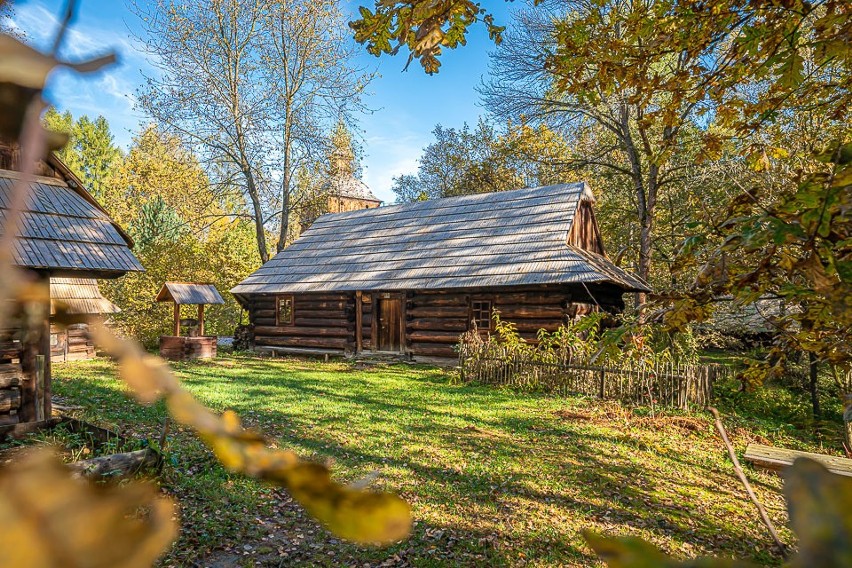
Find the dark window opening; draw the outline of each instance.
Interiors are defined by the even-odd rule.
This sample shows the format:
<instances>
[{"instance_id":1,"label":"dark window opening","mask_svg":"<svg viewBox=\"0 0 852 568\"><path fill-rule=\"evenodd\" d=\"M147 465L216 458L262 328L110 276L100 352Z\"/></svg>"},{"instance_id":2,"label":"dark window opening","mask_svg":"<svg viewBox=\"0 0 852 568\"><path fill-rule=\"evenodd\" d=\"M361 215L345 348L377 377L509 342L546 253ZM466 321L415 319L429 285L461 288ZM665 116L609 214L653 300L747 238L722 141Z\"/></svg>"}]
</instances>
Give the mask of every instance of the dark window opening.
<instances>
[{"instance_id":1,"label":"dark window opening","mask_svg":"<svg viewBox=\"0 0 852 568\"><path fill-rule=\"evenodd\" d=\"M292 325L294 320L294 309L293 311L294 300L293 296L278 296L276 302L276 317L277 325Z\"/></svg>"},{"instance_id":2,"label":"dark window opening","mask_svg":"<svg viewBox=\"0 0 852 568\"><path fill-rule=\"evenodd\" d=\"M488 331L492 330L493 323L492 316L492 308L491 301L481 300L471 300L471 312L470 321L474 322L480 331Z\"/></svg>"}]
</instances>

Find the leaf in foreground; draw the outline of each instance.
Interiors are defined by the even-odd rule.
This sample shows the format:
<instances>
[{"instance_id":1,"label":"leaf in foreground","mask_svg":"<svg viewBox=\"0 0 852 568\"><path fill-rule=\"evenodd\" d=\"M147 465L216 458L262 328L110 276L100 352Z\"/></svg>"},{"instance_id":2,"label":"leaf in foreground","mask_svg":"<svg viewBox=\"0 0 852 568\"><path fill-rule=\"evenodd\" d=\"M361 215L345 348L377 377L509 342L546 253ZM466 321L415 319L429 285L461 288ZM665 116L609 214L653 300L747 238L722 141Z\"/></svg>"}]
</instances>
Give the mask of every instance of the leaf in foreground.
<instances>
[{"instance_id":1,"label":"leaf in foreground","mask_svg":"<svg viewBox=\"0 0 852 568\"><path fill-rule=\"evenodd\" d=\"M791 527L799 538L799 552L790 565L795 568L813 568L818 566L827 568L852 566L852 479L829 472L824 466L813 460L800 458L786 471L784 491L787 501Z\"/></svg>"},{"instance_id":2,"label":"leaf in foreground","mask_svg":"<svg viewBox=\"0 0 852 568\"><path fill-rule=\"evenodd\" d=\"M72 477L70 471L51 450L39 449L23 453L0 473L0 565L34 568L73 566L92 568L139 568L151 566L177 536L177 524L174 518L175 508L172 500L159 496L154 486L138 483L132 483L120 486L97 485L86 480Z\"/></svg>"},{"instance_id":3,"label":"leaf in foreground","mask_svg":"<svg viewBox=\"0 0 852 568\"><path fill-rule=\"evenodd\" d=\"M589 545L610 568L747 568L754 565L744 561L714 558L701 558L682 561L671 558L649 543L641 539L633 537L621 537L613 538L601 536L589 531L584 531L583 535Z\"/></svg>"}]
</instances>

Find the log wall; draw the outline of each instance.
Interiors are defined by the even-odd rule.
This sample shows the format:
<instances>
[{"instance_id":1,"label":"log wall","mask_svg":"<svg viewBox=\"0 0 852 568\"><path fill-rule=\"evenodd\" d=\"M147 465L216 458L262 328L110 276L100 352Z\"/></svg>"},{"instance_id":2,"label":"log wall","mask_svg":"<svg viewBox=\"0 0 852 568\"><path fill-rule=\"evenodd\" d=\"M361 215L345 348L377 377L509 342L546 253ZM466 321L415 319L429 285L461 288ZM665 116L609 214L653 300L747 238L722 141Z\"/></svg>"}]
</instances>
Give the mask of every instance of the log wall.
<instances>
[{"instance_id":1,"label":"log wall","mask_svg":"<svg viewBox=\"0 0 852 568\"><path fill-rule=\"evenodd\" d=\"M354 294L293 294L293 324L278 325L276 321L276 295L262 295L252 296L248 301L248 309L253 330L253 342L255 347L277 347L333 350L343 352L355 350L355 301ZM366 334L365 341L370 337Z\"/></svg>"},{"instance_id":2,"label":"log wall","mask_svg":"<svg viewBox=\"0 0 852 568\"><path fill-rule=\"evenodd\" d=\"M454 349L461 334L468 329L471 319L471 301L482 300L491 302L492 309L500 310L502 320L515 323L521 337L534 344L540 328L552 332L567 320L597 308L598 304L607 309L616 309L621 301L621 290L590 286L594 299L585 288L566 287L552 288L537 287L525 290L485 289L473 293L466 291L406 292L403 306L405 323L404 336L405 351L415 357L432 357L453 358L458 355ZM356 351L356 297L354 293L333 294L293 294L293 324L276 325L275 295L254 295L246 299L252 330L253 347L312 349L344 353ZM376 300L373 294L364 291L361 303L361 349L368 352L374 349L375 334L373 328Z\"/></svg>"},{"instance_id":3,"label":"log wall","mask_svg":"<svg viewBox=\"0 0 852 568\"><path fill-rule=\"evenodd\" d=\"M95 356L95 346L88 333L88 324L84 323L70 325L66 328L62 329L57 326L51 325L51 361L58 362L76 360L89 359Z\"/></svg>"},{"instance_id":4,"label":"log wall","mask_svg":"<svg viewBox=\"0 0 852 568\"><path fill-rule=\"evenodd\" d=\"M515 323L521 337L535 344L538 329L554 331L565 321L572 295L566 290L539 290L526 291L484 291L479 293L419 292L411 294L407 302L406 343L412 356L452 358L458 356L454 348L462 334L469 328L471 318L470 307L472 301L489 301L493 310L499 310L502 320Z\"/></svg>"}]
</instances>

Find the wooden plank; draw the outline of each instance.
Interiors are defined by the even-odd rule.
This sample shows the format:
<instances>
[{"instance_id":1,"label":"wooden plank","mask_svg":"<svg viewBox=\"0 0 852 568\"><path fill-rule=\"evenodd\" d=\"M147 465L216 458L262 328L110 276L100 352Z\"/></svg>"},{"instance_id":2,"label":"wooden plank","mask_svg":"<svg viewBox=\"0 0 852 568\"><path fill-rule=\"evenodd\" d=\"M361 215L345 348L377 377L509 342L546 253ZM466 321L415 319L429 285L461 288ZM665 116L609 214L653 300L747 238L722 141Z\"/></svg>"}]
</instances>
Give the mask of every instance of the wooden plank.
<instances>
[{"instance_id":1,"label":"wooden plank","mask_svg":"<svg viewBox=\"0 0 852 568\"><path fill-rule=\"evenodd\" d=\"M413 342L430 343L438 343L455 344L459 342L460 332L426 331L413 331L408 334L409 340Z\"/></svg>"},{"instance_id":2,"label":"wooden plank","mask_svg":"<svg viewBox=\"0 0 852 568\"><path fill-rule=\"evenodd\" d=\"M458 319L458 320L442 318L421 318L409 321L407 324L409 330L453 331L462 332L466 331L468 326L464 319Z\"/></svg>"},{"instance_id":3,"label":"wooden plank","mask_svg":"<svg viewBox=\"0 0 852 568\"><path fill-rule=\"evenodd\" d=\"M301 337L269 337L256 335L255 342L257 346L303 347L315 347L329 349L345 349L351 345L355 341L350 342L348 338L326 337L317 337L313 338Z\"/></svg>"},{"instance_id":4,"label":"wooden plank","mask_svg":"<svg viewBox=\"0 0 852 568\"><path fill-rule=\"evenodd\" d=\"M20 378L22 374L22 369L20 363L11 363L7 364L0 364L0 380L7 378ZM0 388L2 388L2 383L0 383Z\"/></svg>"},{"instance_id":5,"label":"wooden plank","mask_svg":"<svg viewBox=\"0 0 852 568\"><path fill-rule=\"evenodd\" d=\"M845 458L774 447L753 443L748 445L743 458L758 467L775 471L780 471L791 465L796 458L802 457L811 459L822 464L830 471L840 475L852 477L852 460Z\"/></svg>"},{"instance_id":6,"label":"wooden plank","mask_svg":"<svg viewBox=\"0 0 852 568\"><path fill-rule=\"evenodd\" d=\"M356 344L356 353L361 353L363 346L363 316L362 293L361 291L356 291L355 296L355 314L356 318L355 322Z\"/></svg>"},{"instance_id":7,"label":"wooden plank","mask_svg":"<svg viewBox=\"0 0 852 568\"><path fill-rule=\"evenodd\" d=\"M377 349L378 343L379 326L378 305L378 295L373 293L371 304L372 308L371 319L371 340L370 344L372 349Z\"/></svg>"},{"instance_id":8,"label":"wooden plank","mask_svg":"<svg viewBox=\"0 0 852 568\"><path fill-rule=\"evenodd\" d=\"M318 327L284 326L255 326L255 336L293 336L320 337L324 336L331 337L347 337L353 333L349 331L347 327L326 328Z\"/></svg>"}]
</instances>

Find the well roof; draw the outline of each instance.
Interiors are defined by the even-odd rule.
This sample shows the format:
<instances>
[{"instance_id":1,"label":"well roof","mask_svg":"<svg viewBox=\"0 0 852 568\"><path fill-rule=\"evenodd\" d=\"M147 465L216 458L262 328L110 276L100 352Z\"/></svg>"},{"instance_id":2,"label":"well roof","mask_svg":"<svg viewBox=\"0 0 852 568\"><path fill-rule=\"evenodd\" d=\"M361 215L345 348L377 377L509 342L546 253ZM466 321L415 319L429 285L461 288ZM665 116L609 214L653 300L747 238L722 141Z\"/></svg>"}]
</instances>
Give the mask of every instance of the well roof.
<instances>
[{"instance_id":1,"label":"well roof","mask_svg":"<svg viewBox=\"0 0 852 568\"><path fill-rule=\"evenodd\" d=\"M56 304L61 303L69 314L108 314L117 313L121 311L117 306L102 296L99 290L97 280L84 278L50 278L51 313L56 313Z\"/></svg>"},{"instance_id":2,"label":"well roof","mask_svg":"<svg viewBox=\"0 0 852 568\"><path fill-rule=\"evenodd\" d=\"M83 273L117 277L128 271L140 271L144 270L131 251L132 242L88 193L78 185L73 188L60 179L37 177L31 184L31 191L23 211L13 254L15 264L22 267L64 274ZM13 187L20 173L0 169L0 232L5 225Z\"/></svg>"},{"instance_id":3,"label":"well roof","mask_svg":"<svg viewBox=\"0 0 852 568\"><path fill-rule=\"evenodd\" d=\"M419 290L482 287L524 286L546 284L611 283L627 291L650 290L641 279L613 265L606 257L568 245L567 239L579 202L594 200L585 182L448 198L322 216L296 241L230 291L236 295L368 290Z\"/></svg>"},{"instance_id":4,"label":"well roof","mask_svg":"<svg viewBox=\"0 0 852 568\"><path fill-rule=\"evenodd\" d=\"M156 296L156 301L161 302L172 301L178 304L224 304L223 299L213 284L205 283L166 282Z\"/></svg>"}]
</instances>

